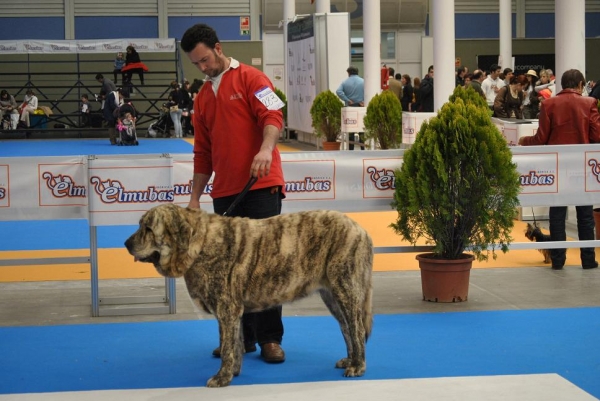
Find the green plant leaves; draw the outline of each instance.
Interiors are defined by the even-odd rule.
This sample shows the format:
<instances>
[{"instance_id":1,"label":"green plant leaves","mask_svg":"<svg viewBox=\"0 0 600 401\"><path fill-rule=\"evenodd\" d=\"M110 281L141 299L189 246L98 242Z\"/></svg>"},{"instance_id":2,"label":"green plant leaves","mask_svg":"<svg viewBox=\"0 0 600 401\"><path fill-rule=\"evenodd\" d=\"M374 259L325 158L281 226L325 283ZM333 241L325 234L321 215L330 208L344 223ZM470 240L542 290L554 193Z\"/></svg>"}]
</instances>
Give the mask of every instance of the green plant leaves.
<instances>
[{"instance_id":1,"label":"green plant leaves","mask_svg":"<svg viewBox=\"0 0 600 401\"><path fill-rule=\"evenodd\" d=\"M440 109L436 117L423 124L412 147L405 152L402 167L395 172L396 182L393 206L398 212L398 220L390 226L402 237L414 244L421 238L434 245L434 253L444 259L456 259L468 248L478 260L486 260L490 253L488 246L494 259L496 246L505 252L508 248L515 210L519 203L518 196L520 189L519 176L507 143L491 120L485 100L471 88L457 87L447 103Z\"/></svg>"},{"instance_id":2,"label":"green plant leaves","mask_svg":"<svg viewBox=\"0 0 600 401\"><path fill-rule=\"evenodd\" d=\"M315 98L310 110L312 121L312 126L315 130L315 134L319 137L325 137L326 141L333 142L337 140L341 132L341 110L344 105L342 101L335 94L329 90L319 93Z\"/></svg>"},{"instance_id":3,"label":"green plant leaves","mask_svg":"<svg viewBox=\"0 0 600 401\"><path fill-rule=\"evenodd\" d=\"M364 120L365 132L365 137L367 140L372 139L376 140L381 149L388 149L399 148L402 141L402 108L399 100L395 94L390 91L385 91L380 94L375 95L369 102Z\"/></svg>"}]
</instances>

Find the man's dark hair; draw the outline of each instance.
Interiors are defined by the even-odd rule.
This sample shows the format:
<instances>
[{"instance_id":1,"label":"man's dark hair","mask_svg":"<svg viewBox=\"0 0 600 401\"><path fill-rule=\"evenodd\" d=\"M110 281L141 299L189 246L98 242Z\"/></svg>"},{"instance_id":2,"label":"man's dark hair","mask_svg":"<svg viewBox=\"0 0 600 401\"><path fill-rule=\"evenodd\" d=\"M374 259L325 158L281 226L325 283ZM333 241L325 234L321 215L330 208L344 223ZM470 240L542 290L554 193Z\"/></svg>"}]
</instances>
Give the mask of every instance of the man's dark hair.
<instances>
[{"instance_id":1,"label":"man's dark hair","mask_svg":"<svg viewBox=\"0 0 600 401\"><path fill-rule=\"evenodd\" d=\"M433 64L432 66L431 64L428 69L428 73L430 73L434 68Z\"/></svg>"},{"instance_id":2,"label":"man's dark hair","mask_svg":"<svg viewBox=\"0 0 600 401\"><path fill-rule=\"evenodd\" d=\"M390 77L394 77L395 73L395 69L391 67L388 68L389 75Z\"/></svg>"},{"instance_id":3,"label":"man's dark hair","mask_svg":"<svg viewBox=\"0 0 600 401\"><path fill-rule=\"evenodd\" d=\"M81 97L82 98L88 99L89 101L89 96L86 94L82 94Z\"/></svg>"},{"instance_id":4,"label":"man's dark hair","mask_svg":"<svg viewBox=\"0 0 600 401\"><path fill-rule=\"evenodd\" d=\"M503 72L505 76L514 71L510 68L505 68L503 71Z\"/></svg>"},{"instance_id":5,"label":"man's dark hair","mask_svg":"<svg viewBox=\"0 0 600 401\"><path fill-rule=\"evenodd\" d=\"M402 74L398 73L396 73L394 77L396 80L400 80L402 78Z\"/></svg>"},{"instance_id":6,"label":"man's dark hair","mask_svg":"<svg viewBox=\"0 0 600 401\"><path fill-rule=\"evenodd\" d=\"M98 73L95 77L96 80L102 79L104 78L102 74Z\"/></svg>"},{"instance_id":7,"label":"man's dark hair","mask_svg":"<svg viewBox=\"0 0 600 401\"><path fill-rule=\"evenodd\" d=\"M183 51L187 53L191 52L200 42L209 48L214 49L219 40L215 30L211 27L205 24L197 24L187 29L182 38L180 46Z\"/></svg>"},{"instance_id":8,"label":"man's dark hair","mask_svg":"<svg viewBox=\"0 0 600 401\"><path fill-rule=\"evenodd\" d=\"M480 79L483 74L483 72L479 70L477 71L476 72L472 74L472 78L473 80L477 80Z\"/></svg>"},{"instance_id":9,"label":"man's dark hair","mask_svg":"<svg viewBox=\"0 0 600 401\"><path fill-rule=\"evenodd\" d=\"M346 70L349 75L358 75L359 71L357 67L351 66Z\"/></svg>"},{"instance_id":10,"label":"man's dark hair","mask_svg":"<svg viewBox=\"0 0 600 401\"><path fill-rule=\"evenodd\" d=\"M500 67L500 66L496 64L492 64L490 67L490 72L494 72L502 67Z\"/></svg>"},{"instance_id":11,"label":"man's dark hair","mask_svg":"<svg viewBox=\"0 0 600 401\"><path fill-rule=\"evenodd\" d=\"M461 66L456 68L456 73L459 75L464 72L465 72L465 67L463 66Z\"/></svg>"},{"instance_id":12,"label":"man's dark hair","mask_svg":"<svg viewBox=\"0 0 600 401\"><path fill-rule=\"evenodd\" d=\"M561 78L561 85L562 89L574 89L578 87L581 82L585 87L585 78L581 71L575 69L571 69L564 72Z\"/></svg>"}]
</instances>

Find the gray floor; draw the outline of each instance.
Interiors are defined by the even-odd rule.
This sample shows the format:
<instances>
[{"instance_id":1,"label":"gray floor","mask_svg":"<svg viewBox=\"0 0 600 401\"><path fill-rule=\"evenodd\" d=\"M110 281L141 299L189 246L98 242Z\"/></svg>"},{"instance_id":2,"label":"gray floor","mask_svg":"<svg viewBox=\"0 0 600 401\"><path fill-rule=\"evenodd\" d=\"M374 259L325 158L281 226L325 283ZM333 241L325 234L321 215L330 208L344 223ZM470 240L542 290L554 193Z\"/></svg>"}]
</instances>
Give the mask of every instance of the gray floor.
<instances>
[{"instance_id":1,"label":"gray floor","mask_svg":"<svg viewBox=\"0 0 600 401\"><path fill-rule=\"evenodd\" d=\"M449 304L433 303L422 301L419 271L399 272L378 272L374 274L374 313L382 314L496 310L535 309L591 306L600 306L600 269L584 270L579 267L567 267L560 271L553 271L547 266L532 268L489 268L472 270L468 302ZM16 283L0 283L0 326L79 324L90 323L155 321L203 319L212 317L196 310L188 296L182 280L177 279L177 314L91 317L90 283L86 281L71 281ZM164 279L125 279L121 280L104 280L100 282L100 297L164 294ZM328 315L327 311L318 296L312 296L303 300L284 306L284 314L288 316L317 315Z\"/></svg>"}]
</instances>

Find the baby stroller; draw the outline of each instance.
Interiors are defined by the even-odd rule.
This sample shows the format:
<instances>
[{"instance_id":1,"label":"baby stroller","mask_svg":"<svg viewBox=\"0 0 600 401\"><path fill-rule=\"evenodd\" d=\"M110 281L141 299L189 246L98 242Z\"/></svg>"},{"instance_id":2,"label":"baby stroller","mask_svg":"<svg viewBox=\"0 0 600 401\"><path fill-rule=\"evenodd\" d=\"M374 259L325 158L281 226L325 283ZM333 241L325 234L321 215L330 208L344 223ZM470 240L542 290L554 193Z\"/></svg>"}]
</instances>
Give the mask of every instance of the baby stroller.
<instances>
[{"instance_id":1,"label":"baby stroller","mask_svg":"<svg viewBox=\"0 0 600 401\"><path fill-rule=\"evenodd\" d=\"M136 113L135 109L131 103L126 103L118 109L118 118L116 126L116 130L118 131L117 141L117 145L122 146L126 146L139 145L137 138L135 123L136 117Z\"/></svg>"},{"instance_id":2,"label":"baby stroller","mask_svg":"<svg viewBox=\"0 0 600 401\"><path fill-rule=\"evenodd\" d=\"M148 128L147 137L157 138L158 137L162 137L166 138L171 136L170 133L173 123L170 115L168 106L165 102L162 107L158 118L155 122L151 123Z\"/></svg>"}]
</instances>

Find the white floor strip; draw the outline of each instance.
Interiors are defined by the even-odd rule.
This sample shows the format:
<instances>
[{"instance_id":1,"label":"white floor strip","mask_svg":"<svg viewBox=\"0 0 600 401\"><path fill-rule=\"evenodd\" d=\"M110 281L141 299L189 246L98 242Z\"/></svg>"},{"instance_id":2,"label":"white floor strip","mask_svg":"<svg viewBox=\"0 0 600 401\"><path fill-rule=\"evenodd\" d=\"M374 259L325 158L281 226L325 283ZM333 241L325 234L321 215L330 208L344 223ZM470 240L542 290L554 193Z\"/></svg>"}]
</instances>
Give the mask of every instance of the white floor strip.
<instances>
[{"instance_id":1,"label":"white floor strip","mask_svg":"<svg viewBox=\"0 0 600 401\"><path fill-rule=\"evenodd\" d=\"M356 401L375 400L448 401L599 401L557 374L541 374L535 375L487 376L423 379L317 382L290 384L235 386L220 389L198 388L182 388L135 390L118 390L52 393L0 395L0 401L143 401L166 400L170 401L201 400L219 401L224 400L264 401L273 400L297 401L312 400L333 400Z\"/></svg>"}]
</instances>

